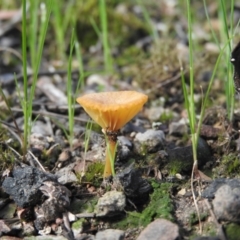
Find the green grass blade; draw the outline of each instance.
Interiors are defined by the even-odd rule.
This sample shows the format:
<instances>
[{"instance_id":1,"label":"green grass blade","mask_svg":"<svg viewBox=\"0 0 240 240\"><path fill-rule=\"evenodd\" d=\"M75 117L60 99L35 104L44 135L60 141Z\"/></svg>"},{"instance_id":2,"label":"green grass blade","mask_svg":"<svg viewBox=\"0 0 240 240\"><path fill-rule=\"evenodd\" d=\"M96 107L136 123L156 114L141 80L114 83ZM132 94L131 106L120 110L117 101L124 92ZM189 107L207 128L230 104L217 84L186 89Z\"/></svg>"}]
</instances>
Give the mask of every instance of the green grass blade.
<instances>
[{"instance_id":1,"label":"green grass blade","mask_svg":"<svg viewBox=\"0 0 240 240\"><path fill-rule=\"evenodd\" d=\"M107 17L106 4L105 0L99 0L99 4L100 18L101 22L102 40L103 45L104 57L105 69L107 73L111 73L113 71L112 64L112 60L109 43L108 42L108 27Z\"/></svg>"}]
</instances>

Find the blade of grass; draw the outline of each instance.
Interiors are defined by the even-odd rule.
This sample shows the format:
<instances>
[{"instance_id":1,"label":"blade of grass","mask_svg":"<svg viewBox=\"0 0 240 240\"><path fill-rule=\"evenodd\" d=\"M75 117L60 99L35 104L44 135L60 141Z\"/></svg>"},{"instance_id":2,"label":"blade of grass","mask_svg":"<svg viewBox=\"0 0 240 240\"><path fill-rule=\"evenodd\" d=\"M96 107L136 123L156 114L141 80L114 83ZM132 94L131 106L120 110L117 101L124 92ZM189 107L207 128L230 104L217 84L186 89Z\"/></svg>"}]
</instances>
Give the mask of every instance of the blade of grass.
<instances>
[{"instance_id":1,"label":"blade of grass","mask_svg":"<svg viewBox=\"0 0 240 240\"><path fill-rule=\"evenodd\" d=\"M28 109L29 111L28 104L28 92L27 88L28 84L27 77L27 37L26 39L27 34L26 29L27 23L26 19L27 19L26 9L27 5L26 0L23 0L22 12L22 48L23 68L23 73L24 91L24 95L22 103L23 112L24 116L24 126L23 145L23 155L24 157L27 151L27 144L28 134L29 126L28 128L29 120L29 114Z\"/></svg>"},{"instance_id":2,"label":"blade of grass","mask_svg":"<svg viewBox=\"0 0 240 240\"><path fill-rule=\"evenodd\" d=\"M37 1L31 1L30 8L30 20L31 18L29 32L28 34L29 38L29 47L30 51L31 65L32 69L34 69L36 68L35 63L36 65L36 59L37 39L38 33L37 35L38 29L38 12L39 0L35 0Z\"/></svg>"},{"instance_id":3,"label":"blade of grass","mask_svg":"<svg viewBox=\"0 0 240 240\"><path fill-rule=\"evenodd\" d=\"M28 137L31 131L32 123L32 104L34 97L37 79L40 64L47 30L50 17L52 9L52 0L46 0L46 6L44 2L41 3L41 8L42 10L41 15L42 17L40 23L41 23L39 36L38 39L38 45L37 50L32 48L36 45L36 38L32 36L30 45L33 51L37 53L37 56L32 53L30 54L35 60L33 68L33 77L30 92L28 90L27 66L27 33L26 29L27 23L27 15L26 10L27 4L26 0L23 0L22 5L22 45L23 71L24 93L23 100L21 101L23 110L24 118L24 125L23 148L23 154L25 157L28 141ZM38 16L38 11L34 13ZM33 8L37 11L36 7Z\"/></svg>"},{"instance_id":4,"label":"blade of grass","mask_svg":"<svg viewBox=\"0 0 240 240\"><path fill-rule=\"evenodd\" d=\"M75 90L75 94L77 93L79 89L84 87L84 80L86 73L85 75L84 68L82 54L81 50L81 46L79 42L77 41L75 41L75 47L76 55L79 65L79 78L76 91Z\"/></svg>"},{"instance_id":5,"label":"blade of grass","mask_svg":"<svg viewBox=\"0 0 240 240\"><path fill-rule=\"evenodd\" d=\"M89 145L90 139L93 123L91 120L87 122L85 134L84 139L84 155L83 162L84 160L83 166L83 170L80 176L81 176L80 182L81 181L85 174L86 160L86 156Z\"/></svg>"},{"instance_id":6,"label":"blade of grass","mask_svg":"<svg viewBox=\"0 0 240 240\"><path fill-rule=\"evenodd\" d=\"M145 20L148 25L150 30L150 34L151 34L153 39L155 43L157 43L159 39L159 36L157 31L155 27L154 27L148 12L143 3L142 0L137 0L137 2L140 6L142 10L143 14L143 16Z\"/></svg>"},{"instance_id":7,"label":"blade of grass","mask_svg":"<svg viewBox=\"0 0 240 240\"><path fill-rule=\"evenodd\" d=\"M233 81L229 79L232 79L232 65L229 60L228 62L227 67L227 74L225 74L225 80L225 85L227 100L227 109L228 117L231 121L233 117L234 105L234 99L235 91ZM222 0L220 0L219 13L221 22L222 22L223 27L221 33L224 42L228 41L228 47L226 52L226 56L227 58L232 55L231 54L231 42L227 40L229 40L230 39L228 26L227 19L228 19L226 6L226 2ZM231 0L230 6L231 10L230 17L231 15L230 31L232 34L233 28L233 18L234 2L235 1Z\"/></svg>"},{"instance_id":8,"label":"blade of grass","mask_svg":"<svg viewBox=\"0 0 240 240\"><path fill-rule=\"evenodd\" d=\"M108 34L107 17L106 4L105 0L99 0L99 6L101 25L101 33L103 46L104 56L105 71L110 74L113 70L112 63L112 59L110 51L110 47L108 41Z\"/></svg>"},{"instance_id":9,"label":"blade of grass","mask_svg":"<svg viewBox=\"0 0 240 240\"><path fill-rule=\"evenodd\" d=\"M56 36L57 42L57 46L56 44L57 50L57 52L59 59L64 60L65 58L65 53L64 55L65 50L64 35L63 27L63 23L65 20L65 18L62 18L61 7L63 4L63 2L58 0L54 0L53 8L54 18L54 28Z\"/></svg>"},{"instance_id":10,"label":"blade of grass","mask_svg":"<svg viewBox=\"0 0 240 240\"><path fill-rule=\"evenodd\" d=\"M193 154L193 161L194 161L192 169L191 180L191 188L193 199L197 214L199 223L200 234L202 231L202 225L200 217L200 214L194 190L193 181L194 175L198 167L197 153L198 137L196 133L196 115L195 111L194 92L194 79L193 58L193 48L192 27L192 15L190 3L190 0L186 0L187 8L188 30L189 53L189 65L190 83L189 96L185 96L187 97L185 101L189 102L188 103L189 108L188 112L190 115L188 116L191 133L192 146ZM184 91L186 95L186 89Z\"/></svg>"},{"instance_id":11,"label":"blade of grass","mask_svg":"<svg viewBox=\"0 0 240 240\"><path fill-rule=\"evenodd\" d=\"M70 51L68 61L67 86L67 90L68 108L69 128L69 139L70 147L72 147L72 142L74 135L73 131L74 123L74 113L73 98L76 96L73 96L72 83L72 73L71 75L72 69L72 55L75 44L75 32L73 28L72 32L70 44Z\"/></svg>"}]
</instances>

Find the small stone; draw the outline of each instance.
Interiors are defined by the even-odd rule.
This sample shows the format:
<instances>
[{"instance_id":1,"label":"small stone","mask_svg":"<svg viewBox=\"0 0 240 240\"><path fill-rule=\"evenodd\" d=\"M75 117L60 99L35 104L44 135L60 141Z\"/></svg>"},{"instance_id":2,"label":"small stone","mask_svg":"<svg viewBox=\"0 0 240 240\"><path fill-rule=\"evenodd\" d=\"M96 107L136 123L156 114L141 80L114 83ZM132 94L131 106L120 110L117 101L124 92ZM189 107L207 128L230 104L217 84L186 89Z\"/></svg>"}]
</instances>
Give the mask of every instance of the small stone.
<instances>
[{"instance_id":1,"label":"small stone","mask_svg":"<svg viewBox=\"0 0 240 240\"><path fill-rule=\"evenodd\" d=\"M123 192L115 191L108 191L110 192L106 192L101 198L99 198L96 208L96 216L98 217L115 215L119 212L124 210L126 203L126 198Z\"/></svg>"},{"instance_id":2,"label":"small stone","mask_svg":"<svg viewBox=\"0 0 240 240\"><path fill-rule=\"evenodd\" d=\"M156 220L149 224L140 234L137 239L138 240L175 240L179 238L179 229L177 225L165 219L156 219Z\"/></svg>"},{"instance_id":3,"label":"small stone","mask_svg":"<svg viewBox=\"0 0 240 240\"><path fill-rule=\"evenodd\" d=\"M153 153L163 149L163 147L165 140L165 135L163 131L159 130L156 130L150 129L142 133L140 133L136 134L134 141L136 149L136 150L138 153L142 153L144 148L146 152L151 153Z\"/></svg>"},{"instance_id":4,"label":"small stone","mask_svg":"<svg viewBox=\"0 0 240 240\"><path fill-rule=\"evenodd\" d=\"M158 121L163 113L165 113L166 109L165 109L162 107L153 107L149 109L146 112L146 114L150 120L154 121Z\"/></svg>"},{"instance_id":5,"label":"small stone","mask_svg":"<svg viewBox=\"0 0 240 240\"><path fill-rule=\"evenodd\" d=\"M222 186L226 184L232 188L230 189L238 188L240 185L240 179L230 179L218 178L220 179L215 179L202 193L202 197L210 199L213 199L217 190Z\"/></svg>"},{"instance_id":6,"label":"small stone","mask_svg":"<svg viewBox=\"0 0 240 240\"><path fill-rule=\"evenodd\" d=\"M178 191L177 195L181 195L182 196L186 194L186 189L185 188L181 189L180 191Z\"/></svg>"},{"instance_id":7,"label":"small stone","mask_svg":"<svg viewBox=\"0 0 240 240\"><path fill-rule=\"evenodd\" d=\"M123 136L119 136L118 139L119 146L118 153L119 160L123 160L128 159L131 153L131 148L132 150L133 145L129 139Z\"/></svg>"},{"instance_id":8,"label":"small stone","mask_svg":"<svg viewBox=\"0 0 240 240\"><path fill-rule=\"evenodd\" d=\"M31 148L36 148L41 150L42 151L48 148L49 146L49 144L46 138L43 134L39 133L32 133L30 136L29 140L29 144Z\"/></svg>"},{"instance_id":9,"label":"small stone","mask_svg":"<svg viewBox=\"0 0 240 240\"><path fill-rule=\"evenodd\" d=\"M180 120L179 122L173 122L169 124L169 134L175 136L184 136L182 135L187 134L188 130L188 128L185 122L184 122Z\"/></svg>"},{"instance_id":10,"label":"small stone","mask_svg":"<svg viewBox=\"0 0 240 240\"><path fill-rule=\"evenodd\" d=\"M215 197L212 203L213 204L214 212L216 216L219 220L223 220L227 221L238 222L240 221L240 200L239 202L240 196L240 191L239 187L237 188L233 188L233 190L230 186L226 185L222 185L217 191L215 195Z\"/></svg>"},{"instance_id":11,"label":"small stone","mask_svg":"<svg viewBox=\"0 0 240 240\"><path fill-rule=\"evenodd\" d=\"M11 230L9 226L4 222L6 221L0 220L0 235L4 234L5 233L6 234L10 232Z\"/></svg>"},{"instance_id":12,"label":"small stone","mask_svg":"<svg viewBox=\"0 0 240 240\"><path fill-rule=\"evenodd\" d=\"M176 172L177 170L177 173L190 173L192 170L193 159L193 155L192 146L187 146L185 147L181 147L171 148L167 149L168 159L168 167L170 171L174 167ZM198 166L200 167L204 165L207 161L211 160L211 154L210 149L207 143L204 139L200 138L199 137L197 152Z\"/></svg>"},{"instance_id":13,"label":"small stone","mask_svg":"<svg viewBox=\"0 0 240 240\"><path fill-rule=\"evenodd\" d=\"M137 198L141 198L145 195L149 193L152 189L151 185L149 184L147 180L143 178L140 170L136 168L133 167L133 165L130 165L130 166L126 168L121 172L117 174L114 178L114 182L118 182L119 181L124 190L124 192L128 197Z\"/></svg>"},{"instance_id":14,"label":"small stone","mask_svg":"<svg viewBox=\"0 0 240 240\"><path fill-rule=\"evenodd\" d=\"M77 163L74 163L70 164L62 168L54 174L58 177L58 182L62 184L73 183L78 181L78 180L73 170L76 164Z\"/></svg>"},{"instance_id":15,"label":"small stone","mask_svg":"<svg viewBox=\"0 0 240 240\"><path fill-rule=\"evenodd\" d=\"M123 240L125 235L124 231L116 229L106 229L108 230L100 231L96 234L95 240Z\"/></svg>"}]
</instances>

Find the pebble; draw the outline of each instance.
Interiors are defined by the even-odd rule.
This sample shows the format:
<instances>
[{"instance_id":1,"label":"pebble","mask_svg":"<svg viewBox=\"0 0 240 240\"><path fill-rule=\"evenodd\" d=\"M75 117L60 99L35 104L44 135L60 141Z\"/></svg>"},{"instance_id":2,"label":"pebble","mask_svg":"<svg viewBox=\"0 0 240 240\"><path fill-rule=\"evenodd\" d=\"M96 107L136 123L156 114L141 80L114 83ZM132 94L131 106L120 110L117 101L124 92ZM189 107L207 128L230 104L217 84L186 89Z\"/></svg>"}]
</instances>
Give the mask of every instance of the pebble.
<instances>
[{"instance_id":1,"label":"pebble","mask_svg":"<svg viewBox=\"0 0 240 240\"><path fill-rule=\"evenodd\" d=\"M136 150L138 153L142 153L142 147L143 145L146 150L146 152L151 153L153 153L163 149L164 144L165 140L165 135L163 131L159 130L156 130L150 129L142 133L137 133L135 137L134 142Z\"/></svg>"},{"instance_id":2,"label":"pebble","mask_svg":"<svg viewBox=\"0 0 240 240\"><path fill-rule=\"evenodd\" d=\"M118 151L118 156L120 160L124 160L128 159L131 154L131 150L133 146L133 145L129 139L123 136L119 136L118 139L119 148Z\"/></svg>"},{"instance_id":3,"label":"pebble","mask_svg":"<svg viewBox=\"0 0 240 240\"><path fill-rule=\"evenodd\" d=\"M138 240L175 240L179 238L179 229L177 225L165 219L156 219L156 220L149 224L140 234L137 239Z\"/></svg>"},{"instance_id":4,"label":"pebble","mask_svg":"<svg viewBox=\"0 0 240 240\"><path fill-rule=\"evenodd\" d=\"M74 167L76 164L77 163L73 163L71 164L70 164L62 168L58 171L57 170L55 174L58 178L58 182L62 184L73 183L78 181L78 180L74 172L73 171Z\"/></svg>"},{"instance_id":5,"label":"pebble","mask_svg":"<svg viewBox=\"0 0 240 240\"><path fill-rule=\"evenodd\" d=\"M110 216L115 215L124 210L124 209L126 205L126 198L123 192L116 191L114 190L115 191L110 191L105 193L98 201L95 212L97 217L108 216Z\"/></svg>"},{"instance_id":6,"label":"pebble","mask_svg":"<svg viewBox=\"0 0 240 240\"><path fill-rule=\"evenodd\" d=\"M150 120L154 121L158 121L163 113L165 113L166 109L162 107L153 107L149 109L146 112L146 114Z\"/></svg>"},{"instance_id":7,"label":"pebble","mask_svg":"<svg viewBox=\"0 0 240 240\"><path fill-rule=\"evenodd\" d=\"M239 222L240 220L240 200L239 202L240 196L240 189L239 187L235 188L232 189L229 185L225 184L226 185L221 186L216 192L214 200L212 202L214 210L215 216L216 214L217 219L227 221L235 222Z\"/></svg>"},{"instance_id":8,"label":"pebble","mask_svg":"<svg viewBox=\"0 0 240 240\"><path fill-rule=\"evenodd\" d=\"M217 190L222 186L226 184L232 188L230 189L238 188L240 185L240 179L232 179L218 178L220 179L215 179L202 193L202 197L210 199L213 199Z\"/></svg>"},{"instance_id":9,"label":"pebble","mask_svg":"<svg viewBox=\"0 0 240 240\"><path fill-rule=\"evenodd\" d=\"M125 235L124 231L116 229L106 229L108 230L100 231L98 232L95 237L95 240L123 240Z\"/></svg>"},{"instance_id":10,"label":"pebble","mask_svg":"<svg viewBox=\"0 0 240 240\"><path fill-rule=\"evenodd\" d=\"M135 169L133 165L130 165L121 172L115 175L114 180L115 183L120 182L120 184L123 188L126 195L126 196L134 198L143 199L143 196L148 194L152 189L151 185L150 185L146 179L142 177L142 174L140 170L136 168Z\"/></svg>"},{"instance_id":11,"label":"pebble","mask_svg":"<svg viewBox=\"0 0 240 240\"><path fill-rule=\"evenodd\" d=\"M188 133L188 128L185 122L184 122L180 120L179 122L171 122L169 125L169 134L175 136L183 136L183 135Z\"/></svg>"},{"instance_id":12,"label":"pebble","mask_svg":"<svg viewBox=\"0 0 240 240\"><path fill-rule=\"evenodd\" d=\"M187 147L182 147L170 148L166 150L167 152L168 158L168 162L170 166L175 165L173 166L178 166L178 173L187 173L191 172L192 168L193 160L193 153L192 146L185 146ZM199 137L197 152L198 150L198 156L197 154L198 160L198 166L200 167L204 165L207 161L211 160L212 156L211 155L210 149L207 143L204 139L200 138Z\"/></svg>"}]
</instances>

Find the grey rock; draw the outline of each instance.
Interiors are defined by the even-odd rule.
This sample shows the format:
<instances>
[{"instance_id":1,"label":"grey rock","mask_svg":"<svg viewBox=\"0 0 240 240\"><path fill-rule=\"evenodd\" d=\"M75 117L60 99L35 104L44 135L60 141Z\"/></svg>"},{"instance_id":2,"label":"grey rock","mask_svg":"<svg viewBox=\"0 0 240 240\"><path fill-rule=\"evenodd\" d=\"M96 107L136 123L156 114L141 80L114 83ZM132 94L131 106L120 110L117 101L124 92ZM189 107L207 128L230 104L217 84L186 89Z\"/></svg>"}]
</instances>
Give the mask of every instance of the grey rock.
<instances>
[{"instance_id":1,"label":"grey rock","mask_svg":"<svg viewBox=\"0 0 240 240\"><path fill-rule=\"evenodd\" d=\"M128 159L131 154L132 151L131 150L133 146L133 145L129 139L123 136L119 136L118 139L118 145L119 143L118 152L118 156L119 160L123 160Z\"/></svg>"},{"instance_id":2,"label":"grey rock","mask_svg":"<svg viewBox=\"0 0 240 240\"><path fill-rule=\"evenodd\" d=\"M179 229L177 225L165 219L156 219L156 220L149 224L140 234L137 239L138 240L177 240L179 237Z\"/></svg>"},{"instance_id":3,"label":"grey rock","mask_svg":"<svg viewBox=\"0 0 240 240\"><path fill-rule=\"evenodd\" d=\"M115 229L106 229L108 230L100 231L96 234L95 240L123 240L125 235L124 231Z\"/></svg>"},{"instance_id":4,"label":"grey rock","mask_svg":"<svg viewBox=\"0 0 240 240\"><path fill-rule=\"evenodd\" d=\"M84 233L80 234L74 238L76 239L74 240L95 240L95 236L93 235L91 235Z\"/></svg>"},{"instance_id":5,"label":"grey rock","mask_svg":"<svg viewBox=\"0 0 240 240\"><path fill-rule=\"evenodd\" d=\"M169 124L169 133L170 135L179 136L184 136L182 135L187 134L188 130L188 128L186 124L187 123L185 123L180 120L179 122L173 122Z\"/></svg>"},{"instance_id":6,"label":"grey rock","mask_svg":"<svg viewBox=\"0 0 240 240\"><path fill-rule=\"evenodd\" d=\"M74 172L73 171L74 167L76 164L77 163L72 163L64 167L57 171L56 172L55 174L58 178L58 182L62 184L73 183L73 182L77 182L78 180Z\"/></svg>"},{"instance_id":7,"label":"grey rock","mask_svg":"<svg viewBox=\"0 0 240 240\"><path fill-rule=\"evenodd\" d=\"M138 153L142 153L143 152L143 148L149 153L153 153L163 149L164 144L165 140L165 135L163 131L159 130L156 130L150 129L142 133L140 133L136 134L134 141L135 146L136 150Z\"/></svg>"},{"instance_id":8,"label":"grey rock","mask_svg":"<svg viewBox=\"0 0 240 240\"><path fill-rule=\"evenodd\" d=\"M126 168L121 172L117 174L114 178L114 182L120 182L120 184L123 188L124 189L124 193L129 197L141 197L144 195L149 193L152 189L151 185L149 184L147 180L143 178L140 170L133 167L135 166L131 165L130 166Z\"/></svg>"},{"instance_id":9,"label":"grey rock","mask_svg":"<svg viewBox=\"0 0 240 240\"><path fill-rule=\"evenodd\" d=\"M42 134L37 132L35 132L31 134L29 138L29 144L31 147L32 148L36 148L42 150L47 149L49 146L49 144L46 137ZM33 129L32 130L33 132Z\"/></svg>"},{"instance_id":10,"label":"grey rock","mask_svg":"<svg viewBox=\"0 0 240 240\"><path fill-rule=\"evenodd\" d=\"M127 137L123 136L118 136L118 143L122 146L126 146L131 149L133 145L129 139Z\"/></svg>"},{"instance_id":11,"label":"grey rock","mask_svg":"<svg viewBox=\"0 0 240 240\"><path fill-rule=\"evenodd\" d=\"M4 191L10 195L18 206L25 208L26 207L34 206L40 203L42 199L41 198L42 194L40 190L40 188L43 184L43 182L48 181L56 181L56 177L54 175L40 171L39 169L28 166L24 166L26 167L16 167L14 168L12 173L13 177L6 177L2 185Z\"/></svg>"},{"instance_id":12,"label":"grey rock","mask_svg":"<svg viewBox=\"0 0 240 240\"><path fill-rule=\"evenodd\" d=\"M218 178L220 179L215 179L202 193L202 197L210 199L213 199L217 190L222 186L226 184L232 188L230 189L238 188L240 185L240 179L232 179Z\"/></svg>"},{"instance_id":13,"label":"grey rock","mask_svg":"<svg viewBox=\"0 0 240 240\"><path fill-rule=\"evenodd\" d=\"M123 192L116 191L114 190L115 191L110 191L105 193L98 201L95 212L97 217L108 216L110 216L115 215L124 210L124 209L126 205L126 198Z\"/></svg>"},{"instance_id":14,"label":"grey rock","mask_svg":"<svg viewBox=\"0 0 240 240\"><path fill-rule=\"evenodd\" d=\"M166 112L166 109L162 107L152 107L146 111L146 114L150 120L154 121L158 121L160 118L162 114Z\"/></svg>"},{"instance_id":15,"label":"grey rock","mask_svg":"<svg viewBox=\"0 0 240 240\"><path fill-rule=\"evenodd\" d=\"M174 162L174 166L178 166L179 167L178 172L180 173L184 172L185 173L191 172L192 168L193 160L193 153L192 146L188 146L184 147L178 147L171 149L171 148L166 150L168 155L167 159L167 163L171 166L173 165ZM210 149L208 145L204 139L200 138L199 138L197 151L198 165L200 167L204 165L207 161L211 160L211 154Z\"/></svg>"},{"instance_id":16,"label":"grey rock","mask_svg":"<svg viewBox=\"0 0 240 240\"><path fill-rule=\"evenodd\" d=\"M214 200L212 202L215 214L218 219L221 220L236 222L240 222L240 203L239 198L240 200L240 188L232 188L228 185L226 184L222 186L216 191Z\"/></svg>"}]
</instances>

